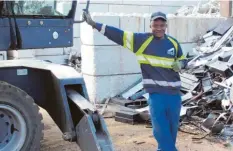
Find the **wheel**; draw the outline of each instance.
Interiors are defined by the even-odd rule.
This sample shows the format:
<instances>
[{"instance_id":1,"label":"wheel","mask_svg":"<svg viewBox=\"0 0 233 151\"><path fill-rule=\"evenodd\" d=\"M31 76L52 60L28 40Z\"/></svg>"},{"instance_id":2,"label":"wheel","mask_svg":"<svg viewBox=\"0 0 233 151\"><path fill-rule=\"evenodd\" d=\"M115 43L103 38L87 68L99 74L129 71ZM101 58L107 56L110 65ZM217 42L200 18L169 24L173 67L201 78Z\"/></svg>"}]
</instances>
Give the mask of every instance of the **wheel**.
<instances>
[{"instance_id":1,"label":"wheel","mask_svg":"<svg viewBox=\"0 0 233 151\"><path fill-rule=\"evenodd\" d=\"M42 116L39 112L39 107L35 104L33 99L22 90L10 84L4 82L0 82L0 151L35 151L40 150L40 141L43 137L43 133L42 133L44 126L42 123Z\"/></svg>"}]
</instances>

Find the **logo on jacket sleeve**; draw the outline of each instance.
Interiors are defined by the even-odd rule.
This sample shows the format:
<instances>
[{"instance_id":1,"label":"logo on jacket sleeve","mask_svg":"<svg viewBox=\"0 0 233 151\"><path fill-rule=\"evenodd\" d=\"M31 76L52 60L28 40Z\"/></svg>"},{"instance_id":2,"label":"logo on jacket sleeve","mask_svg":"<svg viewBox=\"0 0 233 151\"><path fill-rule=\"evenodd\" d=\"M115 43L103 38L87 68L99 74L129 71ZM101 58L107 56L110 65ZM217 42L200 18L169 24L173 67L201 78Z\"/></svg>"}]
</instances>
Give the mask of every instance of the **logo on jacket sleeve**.
<instances>
[{"instance_id":1,"label":"logo on jacket sleeve","mask_svg":"<svg viewBox=\"0 0 233 151\"><path fill-rule=\"evenodd\" d=\"M170 55L174 56L175 54L175 50L176 49L172 48L168 50L167 49L167 54Z\"/></svg>"}]
</instances>

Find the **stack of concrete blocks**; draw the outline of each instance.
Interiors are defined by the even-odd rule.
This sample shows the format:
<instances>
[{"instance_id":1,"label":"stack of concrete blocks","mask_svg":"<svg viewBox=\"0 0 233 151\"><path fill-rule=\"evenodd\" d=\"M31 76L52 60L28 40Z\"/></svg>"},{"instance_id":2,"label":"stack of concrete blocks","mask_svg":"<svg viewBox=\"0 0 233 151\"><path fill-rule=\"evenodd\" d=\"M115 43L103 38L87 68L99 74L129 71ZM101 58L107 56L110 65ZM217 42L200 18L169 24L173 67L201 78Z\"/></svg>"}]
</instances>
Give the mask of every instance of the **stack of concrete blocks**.
<instances>
[{"instance_id":1,"label":"stack of concrete blocks","mask_svg":"<svg viewBox=\"0 0 233 151\"><path fill-rule=\"evenodd\" d=\"M66 63L68 58L69 58L69 53L64 49L66 48L47 48L43 49L32 49L18 50L8 51L8 53L7 55L9 60L14 59L33 59L44 60L59 64L64 64Z\"/></svg>"}]
</instances>

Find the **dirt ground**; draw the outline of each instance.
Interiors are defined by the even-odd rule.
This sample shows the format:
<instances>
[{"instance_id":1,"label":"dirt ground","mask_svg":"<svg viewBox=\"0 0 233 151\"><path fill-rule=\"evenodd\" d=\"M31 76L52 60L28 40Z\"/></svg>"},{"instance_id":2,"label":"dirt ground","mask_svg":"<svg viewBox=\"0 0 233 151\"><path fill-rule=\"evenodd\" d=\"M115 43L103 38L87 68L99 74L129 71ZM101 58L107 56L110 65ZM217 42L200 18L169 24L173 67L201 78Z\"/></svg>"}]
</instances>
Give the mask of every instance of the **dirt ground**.
<instances>
[{"instance_id":1,"label":"dirt ground","mask_svg":"<svg viewBox=\"0 0 233 151\"><path fill-rule=\"evenodd\" d=\"M116 151L155 151L157 147L157 143L152 136L152 128L146 128L145 125L130 125L118 122L117 122L112 118L108 118L110 119L106 119L107 126L113 141L114 146ZM44 138L41 142L41 151L80 151L80 150L75 143L66 142L61 138L62 134L51 118L45 110L41 110L44 119L45 127L44 134ZM179 131L177 145L179 151L233 151L233 148L225 147L224 143L218 142L214 142L204 139L198 142L192 142L192 137L194 136L180 132Z\"/></svg>"}]
</instances>

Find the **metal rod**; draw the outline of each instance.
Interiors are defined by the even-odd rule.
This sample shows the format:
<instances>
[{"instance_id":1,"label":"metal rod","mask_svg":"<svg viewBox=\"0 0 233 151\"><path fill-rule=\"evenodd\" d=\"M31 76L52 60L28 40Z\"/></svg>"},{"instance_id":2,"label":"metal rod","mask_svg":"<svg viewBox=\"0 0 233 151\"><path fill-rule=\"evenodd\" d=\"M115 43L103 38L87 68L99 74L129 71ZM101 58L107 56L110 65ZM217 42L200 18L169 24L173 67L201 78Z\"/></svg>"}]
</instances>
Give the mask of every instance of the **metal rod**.
<instances>
[{"instance_id":1,"label":"metal rod","mask_svg":"<svg viewBox=\"0 0 233 151\"><path fill-rule=\"evenodd\" d=\"M213 82L218 85L226 88L230 89L232 88L222 83L216 82L217 81Z\"/></svg>"}]
</instances>

